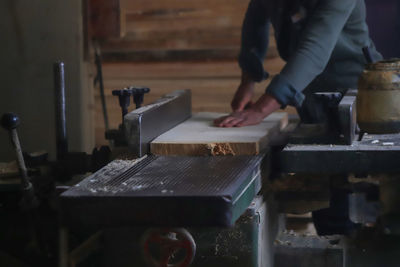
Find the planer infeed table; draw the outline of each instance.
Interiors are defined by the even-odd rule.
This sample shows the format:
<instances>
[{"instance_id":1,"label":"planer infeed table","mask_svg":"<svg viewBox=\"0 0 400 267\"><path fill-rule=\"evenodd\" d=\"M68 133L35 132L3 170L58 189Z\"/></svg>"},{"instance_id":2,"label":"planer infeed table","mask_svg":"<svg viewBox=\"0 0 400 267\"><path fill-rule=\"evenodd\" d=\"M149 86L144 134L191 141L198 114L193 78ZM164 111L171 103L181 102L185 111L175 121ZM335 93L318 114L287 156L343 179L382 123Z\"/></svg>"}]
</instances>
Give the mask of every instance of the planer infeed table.
<instances>
[{"instance_id":1,"label":"planer infeed table","mask_svg":"<svg viewBox=\"0 0 400 267\"><path fill-rule=\"evenodd\" d=\"M145 156L139 160L133 161L113 162L69 190L62 195L62 203L66 222L78 224L88 224L104 226L210 226L232 226L249 205L261 188L260 169L261 156L192 157L176 156Z\"/></svg>"}]
</instances>

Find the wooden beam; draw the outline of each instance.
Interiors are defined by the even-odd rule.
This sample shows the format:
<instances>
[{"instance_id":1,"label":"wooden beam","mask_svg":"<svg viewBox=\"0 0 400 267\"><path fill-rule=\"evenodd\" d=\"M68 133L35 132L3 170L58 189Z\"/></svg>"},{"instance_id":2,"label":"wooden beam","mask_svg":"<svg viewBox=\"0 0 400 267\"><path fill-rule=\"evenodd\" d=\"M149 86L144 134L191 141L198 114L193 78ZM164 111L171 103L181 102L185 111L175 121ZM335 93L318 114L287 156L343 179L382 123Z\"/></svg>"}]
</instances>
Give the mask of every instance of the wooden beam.
<instances>
[{"instance_id":1,"label":"wooden beam","mask_svg":"<svg viewBox=\"0 0 400 267\"><path fill-rule=\"evenodd\" d=\"M249 0L206 0L202 1L194 0L184 0L186 1L178 0L164 0L160 1L138 0L133 1L131 0L121 0L121 7L128 13L137 13L143 10L149 10L172 9L201 9L211 10L216 7L220 7L228 9L235 6L247 7Z\"/></svg>"},{"instance_id":2,"label":"wooden beam","mask_svg":"<svg viewBox=\"0 0 400 267\"><path fill-rule=\"evenodd\" d=\"M121 31L120 0L88 0L88 33L91 38L99 39L118 38L124 34Z\"/></svg>"}]
</instances>

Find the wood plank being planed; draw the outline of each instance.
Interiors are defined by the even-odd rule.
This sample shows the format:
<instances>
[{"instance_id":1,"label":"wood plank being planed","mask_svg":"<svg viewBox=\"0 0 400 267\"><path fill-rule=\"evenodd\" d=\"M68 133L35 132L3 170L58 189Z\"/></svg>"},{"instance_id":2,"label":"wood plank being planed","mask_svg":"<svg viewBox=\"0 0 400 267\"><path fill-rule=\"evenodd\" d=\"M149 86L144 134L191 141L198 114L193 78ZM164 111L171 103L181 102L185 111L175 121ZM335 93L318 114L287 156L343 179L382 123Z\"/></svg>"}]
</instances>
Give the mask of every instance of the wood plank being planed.
<instances>
[{"instance_id":1,"label":"wood plank being planed","mask_svg":"<svg viewBox=\"0 0 400 267\"><path fill-rule=\"evenodd\" d=\"M288 118L287 113L281 112L273 113L258 125L235 128L221 128L213 126L213 120L224 115L223 113L202 112L195 114L189 119L163 134L151 142L151 153L157 155L218 155L257 155L268 145L271 135L284 128L288 122Z\"/></svg>"}]
</instances>

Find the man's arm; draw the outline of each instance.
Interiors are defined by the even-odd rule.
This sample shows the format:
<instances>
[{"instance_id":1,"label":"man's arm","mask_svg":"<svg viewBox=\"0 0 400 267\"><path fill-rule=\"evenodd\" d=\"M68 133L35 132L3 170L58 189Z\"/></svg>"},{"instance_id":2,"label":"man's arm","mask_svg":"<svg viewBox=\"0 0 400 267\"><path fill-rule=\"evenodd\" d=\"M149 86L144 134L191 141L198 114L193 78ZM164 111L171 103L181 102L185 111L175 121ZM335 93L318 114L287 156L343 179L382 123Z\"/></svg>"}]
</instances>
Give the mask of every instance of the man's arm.
<instances>
[{"instance_id":1,"label":"man's arm","mask_svg":"<svg viewBox=\"0 0 400 267\"><path fill-rule=\"evenodd\" d=\"M288 61L280 74L275 77L267 88L265 94L250 108L239 112L235 112L230 115L215 121L215 125L222 127L237 127L255 124L261 122L263 118L269 115L272 111L277 110L277 102L283 109L286 105L301 106L305 96L301 92L324 70L329 60L343 28L351 14L358 0L320 0L307 25L303 32L298 48ZM259 112L263 110L267 112Z\"/></svg>"},{"instance_id":2,"label":"man's arm","mask_svg":"<svg viewBox=\"0 0 400 267\"><path fill-rule=\"evenodd\" d=\"M263 64L264 58L267 52L269 40L269 33L270 21L265 4L262 0L251 0L244 19L242 31L242 39L241 48L239 56L239 64L242 70L242 76L240 85L236 92L231 104L233 112L232 114L215 120L214 125L221 127L238 127L253 124L257 124L274 111L279 109L280 105L272 96L265 94L254 104L252 100L255 83L266 79L269 75L264 71Z\"/></svg>"},{"instance_id":3,"label":"man's arm","mask_svg":"<svg viewBox=\"0 0 400 267\"><path fill-rule=\"evenodd\" d=\"M253 81L261 81L269 76L264 70L263 65L263 61L266 54L269 40L269 17L263 0L251 0L247 9L242 29L241 48L239 56L239 64L243 72L250 76Z\"/></svg>"},{"instance_id":4,"label":"man's arm","mask_svg":"<svg viewBox=\"0 0 400 267\"><path fill-rule=\"evenodd\" d=\"M255 82L260 81L268 77L268 74L264 71L263 62L267 49L269 38L269 19L267 15L267 11L263 0L251 0L248 7L243 24L242 31L241 48L239 56L239 64L242 70L241 82L231 102L231 107L234 112L243 110L253 104L252 99L254 94Z\"/></svg>"},{"instance_id":5,"label":"man's arm","mask_svg":"<svg viewBox=\"0 0 400 267\"><path fill-rule=\"evenodd\" d=\"M358 0L320 0L315 10L309 19L307 25L303 31L298 47L285 66L279 75L272 80L266 91L277 99L281 103L283 107L287 105L301 106L304 97L301 92L324 70L329 60L340 35Z\"/></svg>"}]
</instances>

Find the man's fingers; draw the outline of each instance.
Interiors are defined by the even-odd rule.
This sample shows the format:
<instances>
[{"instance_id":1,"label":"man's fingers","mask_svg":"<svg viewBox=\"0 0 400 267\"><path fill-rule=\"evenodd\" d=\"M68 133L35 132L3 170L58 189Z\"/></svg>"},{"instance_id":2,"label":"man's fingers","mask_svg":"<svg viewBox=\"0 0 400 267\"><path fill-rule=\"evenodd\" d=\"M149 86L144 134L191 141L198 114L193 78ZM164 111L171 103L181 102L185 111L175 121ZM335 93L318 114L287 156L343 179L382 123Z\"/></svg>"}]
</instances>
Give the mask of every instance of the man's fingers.
<instances>
[{"instance_id":1,"label":"man's fingers","mask_svg":"<svg viewBox=\"0 0 400 267\"><path fill-rule=\"evenodd\" d=\"M228 118L232 118L232 117L231 115L227 115L222 117L221 117L214 120L214 124L218 126L219 125L223 122L228 119L231 120Z\"/></svg>"},{"instance_id":2,"label":"man's fingers","mask_svg":"<svg viewBox=\"0 0 400 267\"><path fill-rule=\"evenodd\" d=\"M245 119L236 125L236 127L242 127L246 126L255 125L259 124L262 120L263 119L259 120L258 118L256 119L246 118L248 119Z\"/></svg>"},{"instance_id":3,"label":"man's fingers","mask_svg":"<svg viewBox=\"0 0 400 267\"><path fill-rule=\"evenodd\" d=\"M224 124L232 120L233 118L233 117L229 115L227 116L226 116L219 118L215 120L214 121L214 125L219 127L223 127L223 123Z\"/></svg>"},{"instance_id":4,"label":"man's fingers","mask_svg":"<svg viewBox=\"0 0 400 267\"><path fill-rule=\"evenodd\" d=\"M229 127L240 127L238 125L243 122L243 119L238 119L236 120L232 122L231 121L231 126Z\"/></svg>"},{"instance_id":5,"label":"man's fingers","mask_svg":"<svg viewBox=\"0 0 400 267\"><path fill-rule=\"evenodd\" d=\"M228 117L229 116L225 116L218 118L214 120L214 125L218 126L224 119Z\"/></svg>"},{"instance_id":6,"label":"man's fingers","mask_svg":"<svg viewBox=\"0 0 400 267\"><path fill-rule=\"evenodd\" d=\"M223 124L223 127L237 127L235 126L243 120L244 119L240 118L235 118Z\"/></svg>"},{"instance_id":7,"label":"man's fingers","mask_svg":"<svg viewBox=\"0 0 400 267\"><path fill-rule=\"evenodd\" d=\"M235 120L235 117L229 116L223 120L220 124L221 126L225 127L225 125L228 125L231 121Z\"/></svg>"},{"instance_id":8,"label":"man's fingers","mask_svg":"<svg viewBox=\"0 0 400 267\"><path fill-rule=\"evenodd\" d=\"M214 124L219 127L241 127L249 125L257 124L257 119L250 117L248 113L251 112L250 110L246 111L247 110L240 112L234 112L231 114L227 116L219 118L214 121Z\"/></svg>"}]
</instances>

